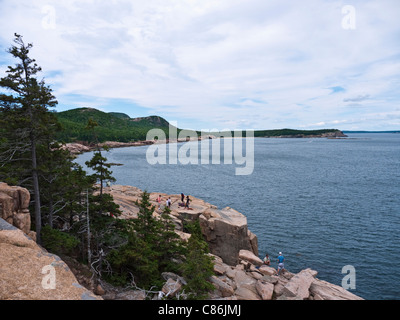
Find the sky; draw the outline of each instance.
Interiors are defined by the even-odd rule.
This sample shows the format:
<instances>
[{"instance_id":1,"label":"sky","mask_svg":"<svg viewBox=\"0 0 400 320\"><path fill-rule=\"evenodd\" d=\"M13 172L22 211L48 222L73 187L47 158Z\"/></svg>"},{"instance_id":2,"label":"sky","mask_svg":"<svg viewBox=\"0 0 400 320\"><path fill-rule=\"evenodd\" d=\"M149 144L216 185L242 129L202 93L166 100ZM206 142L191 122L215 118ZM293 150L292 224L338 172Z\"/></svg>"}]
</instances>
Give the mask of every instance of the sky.
<instances>
[{"instance_id":1,"label":"sky","mask_svg":"<svg viewBox=\"0 0 400 320\"><path fill-rule=\"evenodd\" d=\"M14 33L21 34L25 42L34 44L30 54L44 70L40 75L51 88L58 101L57 112L80 107L90 107L109 112L123 112L132 117L159 115L183 128L199 130L270 129L286 128L305 129L335 128L343 130L400 130L400 0L394 0L186 0L113 0L109 1L89 0L0 0L0 77L6 76L7 66L17 63L6 50L13 44Z\"/></svg>"}]
</instances>

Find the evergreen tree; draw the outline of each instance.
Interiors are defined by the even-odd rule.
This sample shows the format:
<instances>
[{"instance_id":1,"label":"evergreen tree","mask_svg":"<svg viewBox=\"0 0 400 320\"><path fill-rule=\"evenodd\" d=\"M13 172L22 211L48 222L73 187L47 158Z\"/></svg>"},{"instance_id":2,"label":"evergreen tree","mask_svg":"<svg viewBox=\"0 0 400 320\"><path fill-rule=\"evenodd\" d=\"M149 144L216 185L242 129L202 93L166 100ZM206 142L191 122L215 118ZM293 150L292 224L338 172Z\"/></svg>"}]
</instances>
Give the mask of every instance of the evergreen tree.
<instances>
[{"instance_id":1,"label":"evergreen tree","mask_svg":"<svg viewBox=\"0 0 400 320\"><path fill-rule=\"evenodd\" d=\"M191 235L188 241L186 259L182 267L183 276L187 282L185 288L189 293L189 299L203 299L207 297L208 292L214 289L214 286L207 280L214 274L213 267L213 258L207 254L209 253L208 245L202 235L199 222L195 220L195 222L185 225Z\"/></svg>"},{"instance_id":2,"label":"evergreen tree","mask_svg":"<svg viewBox=\"0 0 400 320\"><path fill-rule=\"evenodd\" d=\"M63 209L67 206L68 202L66 195L72 192L74 200L79 199L78 192L81 192L81 188L77 189L72 180L73 176L71 170L74 166L73 159L69 151L62 149L60 144L54 141L48 141L47 143L39 146L38 149L38 154L41 160L38 167L39 171L39 180L41 187L42 213L42 217L47 219L47 223L52 229L54 220L59 217L58 213L62 213Z\"/></svg>"},{"instance_id":3,"label":"evergreen tree","mask_svg":"<svg viewBox=\"0 0 400 320\"><path fill-rule=\"evenodd\" d=\"M29 52L33 44L25 44L21 35L15 34L14 45L7 51L13 56L19 60L15 67L8 66L7 76L0 79L0 87L12 92L9 94L0 94L0 109L3 120L1 125L4 125L3 132L6 136L2 139L7 145L3 145L2 161L7 162L8 170L14 167L13 163L24 164L28 163L30 164L22 168L28 168L29 172L29 176L32 180L32 188L34 196L35 211L35 222L37 238L37 242L41 244L41 202L39 182L38 161L37 149L39 144L50 135L54 123L48 122L53 119L49 115L48 108L56 106L57 102L52 94L52 90L45 84L44 80L38 81L35 75L42 70L34 60L29 57ZM24 170L19 167L19 173ZM4 153L4 148L6 151L8 146L8 151Z\"/></svg>"},{"instance_id":4,"label":"evergreen tree","mask_svg":"<svg viewBox=\"0 0 400 320\"><path fill-rule=\"evenodd\" d=\"M161 236L162 240L158 248L161 254L159 261L159 268L160 272L166 271L179 272L179 264L175 261L180 261L184 256L187 252L186 244L175 231L175 226L170 215L171 211L166 205L160 217L161 227Z\"/></svg>"},{"instance_id":5,"label":"evergreen tree","mask_svg":"<svg viewBox=\"0 0 400 320\"><path fill-rule=\"evenodd\" d=\"M90 176L92 177L94 181L99 182L100 186L99 188L99 192L100 202L102 202L103 194L103 188L104 184L106 181L115 182L116 180L112 175L112 171L109 170L111 166L111 164L107 163L107 158L103 157L101 151L95 151L93 156L91 160L85 162L86 165L94 171L94 173Z\"/></svg>"},{"instance_id":6,"label":"evergreen tree","mask_svg":"<svg viewBox=\"0 0 400 320\"><path fill-rule=\"evenodd\" d=\"M128 237L127 243L111 253L109 260L113 268L115 274L120 275L114 277L114 281L117 278L122 283L130 281L132 275L136 284L140 287L147 289L154 286L160 289L163 283L161 273L167 271L179 272L179 266L177 261L183 260L186 252L185 244L174 231L174 227L170 217L168 208L165 210L160 218L153 215L155 207L150 204L148 192L144 192L141 197L141 201L136 203L139 208L138 217L133 220L127 221L128 225L127 229Z\"/></svg>"},{"instance_id":7,"label":"evergreen tree","mask_svg":"<svg viewBox=\"0 0 400 320\"><path fill-rule=\"evenodd\" d=\"M94 173L92 176L95 181L100 183L100 202L102 202L103 194L103 187L105 181L116 182L115 178L111 176L112 172L108 169L110 169L111 165L107 163L107 158L103 157L101 152L101 148L99 146L99 142L95 128L99 126L98 123L91 118L89 118L88 122L85 129L92 132L91 133L93 137L92 139L96 146L96 150L91 160L84 162L88 167L93 169ZM107 151L108 151L108 147L102 147Z\"/></svg>"}]
</instances>

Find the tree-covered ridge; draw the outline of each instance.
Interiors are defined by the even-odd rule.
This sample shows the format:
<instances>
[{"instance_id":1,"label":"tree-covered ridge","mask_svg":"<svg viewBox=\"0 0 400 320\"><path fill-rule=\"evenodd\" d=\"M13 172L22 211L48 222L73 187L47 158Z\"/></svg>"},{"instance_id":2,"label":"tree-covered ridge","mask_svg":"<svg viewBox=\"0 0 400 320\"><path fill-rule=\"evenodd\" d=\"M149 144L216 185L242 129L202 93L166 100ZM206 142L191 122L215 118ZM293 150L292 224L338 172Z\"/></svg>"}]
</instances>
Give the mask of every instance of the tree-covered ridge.
<instances>
[{"instance_id":1,"label":"tree-covered ridge","mask_svg":"<svg viewBox=\"0 0 400 320\"><path fill-rule=\"evenodd\" d=\"M64 112L62 116L49 110L58 104L51 89L37 74L42 70L29 55L32 44L25 44L21 35L15 34L14 44L8 51L16 60L15 67L9 66L5 76L0 78L0 181L27 188L33 196L29 209L34 219L31 226L36 233L36 242L57 255L65 256L89 267L94 281L98 283L106 279L114 283L125 286L133 281L145 289L153 288L160 290L163 283L162 273L173 271L185 276L187 280L188 297L200 298L213 287L207 282L213 267L204 239L194 234L190 241L184 242L176 233L167 209L157 218L153 216L154 208L149 201L149 196L145 191L141 197L138 218L134 220L118 219L120 211L112 196L103 190L103 184L115 181L112 175L111 165L103 155L100 141L109 138L109 132L130 134L129 141L133 133L139 134L155 127L168 129L168 122L159 117L151 117L131 119L123 114L109 114L93 109L83 108ZM72 132L64 129L69 126L85 137L86 141L95 146L94 156L86 164L94 172L88 175L79 164L73 161L72 155L61 147L59 135ZM205 271L195 276L189 273L197 267ZM195 250L200 255L193 255L189 250ZM111 138L121 139L120 135ZM64 121L60 126L59 118Z\"/></svg>"},{"instance_id":2,"label":"tree-covered ridge","mask_svg":"<svg viewBox=\"0 0 400 320\"><path fill-rule=\"evenodd\" d=\"M130 118L127 114L116 112L107 113L91 108L78 108L62 112L54 113L64 129L56 135L59 140L64 142L85 141L89 141L91 137L89 132L85 128L90 118L98 123L97 134L99 142L111 141L126 142L145 140L147 132L151 129L158 128L163 129L168 135L169 122L158 116L153 116L138 118Z\"/></svg>"},{"instance_id":3,"label":"tree-covered ridge","mask_svg":"<svg viewBox=\"0 0 400 320\"><path fill-rule=\"evenodd\" d=\"M263 130L256 130L254 133L255 137L269 137L290 136L316 136L328 133L340 131L337 129L331 129L309 130L305 130L289 129L285 128L285 129Z\"/></svg>"},{"instance_id":4,"label":"tree-covered ridge","mask_svg":"<svg viewBox=\"0 0 400 320\"><path fill-rule=\"evenodd\" d=\"M126 114L118 112L113 112L107 113L91 108L78 108L54 114L63 127L62 131L57 133L57 137L59 141L67 142L84 141L90 141L90 134L85 128L90 118L98 123L97 133L99 142L111 141L124 142L129 142L146 140L147 131L156 128L162 129L168 138L169 130L169 122L163 118L158 116L152 116L136 118L131 118ZM319 136L329 133L338 132L337 129L306 130L287 129L276 129L272 130L254 130L254 137L298 137ZM211 132L207 134L219 136L221 132ZM246 132L242 132L242 136L246 136ZM200 136L201 132L196 132ZM230 132L232 137L234 132Z\"/></svg>"}]
</instances>

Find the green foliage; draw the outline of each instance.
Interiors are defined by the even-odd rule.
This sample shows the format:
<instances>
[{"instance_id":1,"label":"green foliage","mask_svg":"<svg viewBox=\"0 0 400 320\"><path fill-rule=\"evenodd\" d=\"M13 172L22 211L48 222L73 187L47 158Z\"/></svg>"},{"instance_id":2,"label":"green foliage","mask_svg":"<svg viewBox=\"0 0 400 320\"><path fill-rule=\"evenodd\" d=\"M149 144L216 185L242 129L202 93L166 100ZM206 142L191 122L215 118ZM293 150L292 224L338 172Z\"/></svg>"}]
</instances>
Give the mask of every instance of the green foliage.
<instances>
[{"instance_id":1,"label":"green foliage","mask_svg":"<svg viewBox=\"0 0 400 320\"><path fill-rule=\"evenodd\" d=\"M88 120L98 124L96 131L98 142L113 141L128 142L141 140L145 140L148 130L155 128L160 128L168 135L169 123L163 118L156 116L132 119L128 116L124 114L115 112L109 113L90 108L79 108L54 114L65 129L57 134L58 139L66 142L81 141L93 141L93 132L87 129Z\"/></svg>"},{"instance_id":2,"label":"green foliage","mask_svg":"<svg viewBox=\"0 0 400 320\"><path fill-rule=\"evenodd\" d=\"M13 67L9 65L6 76L0 79L0 87L11 94L0 94L0 111L2 119L2 128L1 132L4 138L0 147L0 163L7 163L6 170L12 175L11 180L18 180L20 184L29 182L29 186L33 193L35 218L35 226L37 234L37 242L41 244L41 199L39 182L38 161L37 146L51 139L57 125L55 118L48 110L48 108L55 107L57 103L50 87L46 86L44 80L37 80L37 74L42 70L29 55L32 44L25 44L21 35L15 34L14 45L7 51L19 62ZM6 171L2 170L1 175Z\"/></svg>"},{"instance_id":3,"label":"green foliage","mask_svg":"<svg viewBox=\"0 0 400 320\"><path fill-rule=\"evenodd\" d=\"M72 255L77 248L80 242L76 237L65 232L60 231L56 229L54 229L49 226L44 226L42 229L42 236L43 246L48 250L53 253L60 255L60 254L67 255Z\"/></svg>"},{"instance_id":4,"label":"green foliage","mask_svg":"<svg viewBox=\"0 0 400 320\"><path fill-rule=\"evenodd\" d=\"M189 294L189 299L203 299L207 298L207 293L215 288L208 280L214 273L213 268L213 258L206 253L209 253L208 245L202 235L199 222L195 221L185 226L191 235L188 242L186 260L182 267L182 273L187 282L185 289Z\"/></svg>"},{"instance_id":5,"label":"green foliage","mask_svg":"<svg viewBox=\"0 0 400 320\"><path fill-rule=\"evenodd\" d=\"M278 129L274 130L258 130L254 132L254 136L257 137L267 137L288 136L303 136L320 135L326 133L338 131L337 129L332 129L310 130L305 130L285 129Z\"/></svg>"},{"instance_id":6,"label":"green foliage","mask_svg":"<svg viewBox=\"0 0 400 320\"><path fill-rule=\"evenodd\" d=\"M92 160L91 158L90 160L85 162L86 165L94 171L94 173L91 177L96 181L102 183L105 181L109 181L114 182L115 180L116 179L111 176L112 172L108 169L112 166L111 165L107 163L107 158L103 157L101 152L99 151L98 151L93 154Z\"/></svg>"},{"instance_id":7,"label":"green foliage","mask_svg":"<svg viewBox=\"0 0 400 320\"><path fill-rule=\"evenodd\" d=\"M126 282L132 281L132 275L136 284L140 287L148 289L152 286L160 289L164 281L161 276L161 272L179 270L178 263L173 261L176 259L182 259L185 251L184 243L175 232L167 211L163 212L161 220L153 216L154 207L150 204L148 192L143 192L140 203L136 202L139 207L138 218L127 223L128 240L126 244L111 252L108 259L113 268L113 276L112 280Z\"/></svg>"},{"instance_id":8,"label":"green foliage","mask_svg":"<svg viewBox=\"0 0 400 320\"><path fill-rule=\"evenodd\" d=\"M139 206L138 218L134 220L114 219L120 212L111 195L103 193L103 182L115 180L106 159L98 147L92 159L85 163L95 172L89 176L73 159L69 152L62 150L57 140L71 141L75 139L98 143L107 140L123 141L144 140L148 131L155 128L162 128L168 137L169 122L157 116L133 119L122 113L106 113L96 110L83 108L59 113L49 112L48 107L54 107L57 103L50 88L34 77L41 70L28 55L31 45L25 45L20 36L16 35L16 44L8 51L23 62L9 68L7 76L0 79L0 86L13 91L12 95L0 94L0 180L27 187L34 195L36 228L45 248L56 254L72 256L83 262L89 262L96 275L101 278L107 275L109 279L121 285L129 283L133 276L138 286L145 288L155 287L160 289L164 281L161 276L162 272L169 271L183 273L188 280L188 287L196 298L203 296L212 286L206 282L212 270L212 262L206 254L207 246L199 233L199 229L192 229L194 234L188 243L182 241L176 233L168 207L157 217L153 216L154 208L150 203L148 192L143 193ZM100 182L100 191L93 186Z\"/></svg>"}]
</instances>

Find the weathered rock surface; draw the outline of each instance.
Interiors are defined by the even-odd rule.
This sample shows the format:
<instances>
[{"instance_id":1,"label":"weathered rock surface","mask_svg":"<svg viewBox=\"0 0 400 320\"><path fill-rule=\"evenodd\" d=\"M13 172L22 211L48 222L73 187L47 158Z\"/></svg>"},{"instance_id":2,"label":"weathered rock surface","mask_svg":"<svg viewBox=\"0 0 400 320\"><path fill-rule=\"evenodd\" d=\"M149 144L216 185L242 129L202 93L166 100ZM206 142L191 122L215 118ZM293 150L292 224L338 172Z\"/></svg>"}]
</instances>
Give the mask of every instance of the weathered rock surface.
<instances>
[{"instance_id":1,"label":"weathered rock surface","mask_svg":"<svg viewBox=\"0 0 400 320\"><path fill-rule=\"evenodd\" d=\"M344 289L340 286L334 285L325 281L317 279L314 279L310 287L310 293L314 300L363 300L362 298Z\"/></svg>"},{"instance_id":2,"label":"weathered rock surface","mask_svg":"<svg viewBox=\"0 0 400 320\"><path fill-rule=\"evenodd\" d=\"M215 299L252 300L361 300L363 299L338 286L315 278L317 272L310 269L303 270L296 274L287 271L279 276L275 276L276 271L274 268L264 265L260 267L254 265L247 261L246 264L241 263L235 266L231 266L224 263L220 258L215 256L214 262L215 264L214 270L216 274L210 280L216 288L216 289L210 298ZM271 271L275 271L271 276Z\"/></svg>"},{"instance_id":3,"label":"weathered rock surface","mask_svg":"<svg viewBox=\"0 0 400 320\"><path fill-rule=\"evenodd\" d=\"M68 267L58 256L49 253L38 245L23 232L0 218L0 300L83 300L102 299L80 285L75 277Z\"/></svg>"},{"instance_id":4,"label":"weathered rock surface","mask_svg":"<svg viewBox=\"0 0 400 320\"><path fill-rule=\"evenodd\" d=\"M174 194L170 195L163 193L150 193L150 201L156 208L155 215L161 212L165 205L168 198L171 198L171 215L178 231L178 233L183 239L187 239L190 235L182 233L181 229L184 221L190 221L199 220L202 232L209 245L210 252L222 258L224 262L230 265L236 265L239 261L239 253L242 249L251 252L256 259L258 251L257 237L247 229L247 219L244 215L233 209L228 207L221 210L201 199L189 196L190 200L189 209L182 206L180 194ZM122 212L122 218L128 219L132 218L136 218L139 210L135 203L141 197L142 191L137 188L129 186L114 185L105 189L105 192L109 192L113 197L116 203L120 205L120 209ZM159 204L156 200L160 194L161 198L161 204L159 209Z\"/></svg>"},{"instance_id":5,"label":"weathered rock surface","mask_svg":"<svg viewBox=\"0 0 400 320\"><path fill-rule=\"evenodd\" d=\"M291 278L289 282L284 286L282 293L287 297L291 297L291 298L295 297L299 299L303 300L308 298L310 294L309 289L314 280L315 275L316 276L317 272L313 270L309 269L305 269L300 272Z\"/></svg>"},{"instance_id":6,"label":"weathered rock surface","mask_svg":"<svg viewBox=\"0 0 400 320\"><path fill-rule=\"evenodd\" d=\"M274 286L273 284L266 281L260 280L258 280L256 284L256 289L259 295L261 296L262 300L272 300L273 295L274 291Z\"/></svg>"},{"instance_id":7,"label":"weathered rock surface","mask_svg":"<svg viewBox=\"0 0 400 320\"><path fill-rule=\"evenodd\" d=\"M252 252L248 250L243 250L243 249L239 251L239 258L243 260L247 261L254 265L259 266L261 266L263 263L261 259Z\"/></svg>"},{"instance_id":8,"label":"weathered rock surface","mask_svg":"<svg viewBox=\"0 0 400 320\"><path fill-rule=\"evenodd\" d=\"M220 295L223 297L229 297L234 295L234 288L229 284L226 281L226 279L224 279L225 281L224 281L216 276L212 276L210 279L210 281L215 287L218 292L219 290Z\"/></svg>"},{"instance_id":9,"label":"weathered rock surface","mask_svg":"<svg viewBox=\"0 0 400 320\"><path fill-rule=\"evenodd\" d=\"M172 198L171 215L175 223L176 231L185 240L191 236L181 230L184 220L199 220L205 237L209 243L214 261L214 275L208 280L216 287L209 299L238 300L357 300L363 299L338 286L315 278L317 272L308 268L294 275L288 271L277 277L275 268L264 265L258 256L257 239L247 228L247 219L234 209L228 208L220 210L203 200L191 197L190 209L185 209L181 204L180 195L170 195L161 193L151 193L150 200L157 210L153 213L156 217L163 209L166 199ZM116 300L133 300L156 299L163 295L170 297L180 298L185 279L168 271L162 275L166 281L160 294L150 294L142 290L117 289L104 283L93 288L102 298L81 286L67 265L57 256L49 253L19 229L0 218L0 299L93 299ZM30 230L30 219L22 223L19 215L28 215L29 193L22 188L8 186L0 183L0 217L6 217L8 221L26 230ZM111 193L120 207L124 219L136 218L138 210L135 202L140 199L142 192L139 188L124 186L113 186L104 190ZM55 276L55 289L51 288L51 271ZM160 209L156 199L160 194L162 198Z\"/></svg>"},{"instance_id":10,"label":"weathered rock surface","mask_svg":"<svg viewBox=\"0 0 400 320\"><path fill-rule=\"evenodd\" d=\"M264 265L258 254L257 237L248 230L246 217L234 209L227 207L222 210L200 199L191 196L190 209L185 209L181 203L181 196L177 194L171 195L163 193L150 193L150 200L156 209L153 215L158 215L164 207L167 199L171 198L171 216L174 220L177 233L189 238L191 234L185 234L182 230L183 220L199 220L202 231L207 241L214 260L214 275L208 280L214 285L215 289L211 295L210 299L239 300L268 300L277 299L281 300L328 299L362 299L339 287L314 278L318 272L310 269L303 270L297 274L293 274L287 270L279 276L275 276L277 270L270 266ZM113 194L114 199L120 206L123 213L122 217L127 219L137 217L138 209L134 202L140 199L142 191L135 187L115 185L104 190ZM172 288L178 288L183 279L165 277L166 282L163 291L165 295ZM159 195L161 196L161 206L156 200ZM169 295L174 296L178 291L172 290Z\"/></svg>"},{"instance_id":11,"label":"weathered rock surface","mask_svg":"<svg viewBox=\"0 0 400 320\"><path fill-rule=\"evenodd\" d=\"M173 278L168 278L168 279L165 283L162 289L162 292L168 297L175 297L178 292L182 289L182 284L179 279L175 280L171 279Z\"/></svg>"},{"instance_id":12,"label":"weathered rock surface","mask_svg":"<svg viewBox=\"0 0 400 320\"><path fill-rule=\"evenodd\" d=\"M28 190L24 188L16 186L9 186L8 184L0 182L0 217L9 223L17 228L22 230L25 234L30 234L31 219L29 211L30 194Z\"/></svg>"},{"instance_id":13,"label":"weathered rock surface","mask_svg":"<svg viewBox=\"0 0 400 320\"><path fill-rule=\"evenodd\" d=\"M221 210L211 209L205 214L201 215L199 219L201 228L204 236L209 244L210 250L213 254L220 256L224 262L230 265L236 265L239 260L239 251L243 249L246 250L251 251L258 256L258 247L256 246L254 236L253 238L249 232L247 225L247 218L237 211L228 207Z\"/></svg>"},{"instance_id":14,"label":"weathered rock surface","mask_svg":"<svg viewBox=\"0 0 400 320\"><path fill-rule=\"evenodd\" d=\"M68 143L66 144L61 146L61 149L66 150L73 154L78 154L91 151L91 148L88 146L78 143Z\"/></svg>"}]
</instances>

